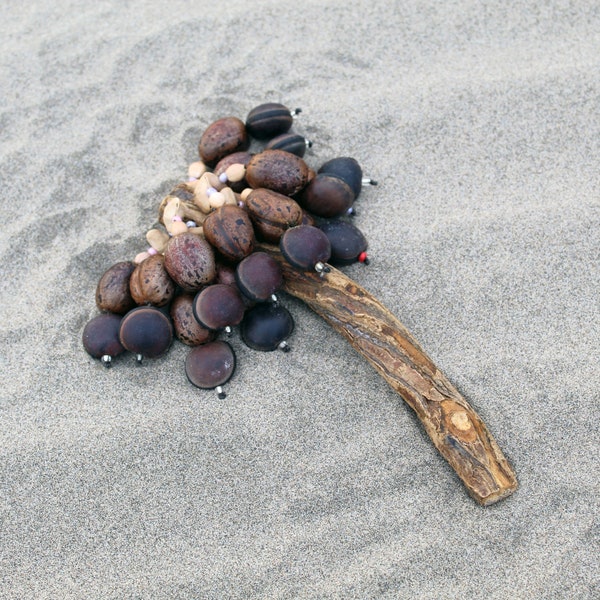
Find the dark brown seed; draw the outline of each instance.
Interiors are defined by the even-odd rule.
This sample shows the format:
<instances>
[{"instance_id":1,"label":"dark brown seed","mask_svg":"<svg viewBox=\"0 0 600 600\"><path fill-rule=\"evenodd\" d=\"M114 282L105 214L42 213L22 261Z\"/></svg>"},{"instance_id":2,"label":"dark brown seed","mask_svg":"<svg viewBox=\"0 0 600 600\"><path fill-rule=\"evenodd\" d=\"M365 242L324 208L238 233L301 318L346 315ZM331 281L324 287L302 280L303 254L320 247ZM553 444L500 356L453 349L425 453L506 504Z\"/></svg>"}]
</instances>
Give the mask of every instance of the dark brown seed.
<instances>
[{"instance_id":1,"label":"dark brown seed","mask_svg":"<svg viewBox=\"0 0 600 600\"><path fill-rule=\"evenodd\" d=\"M205 288L196 295L193 304L193 313L195 318L204 326L210 329L216 330L231 326L235 326L242 320L245 310L245 306L237 288L229 285L221 284L215 284Z\"/></svg>"},{"instance_id":2,"label":"dark brown seed","mask_svg":"<svg viewBox=\"0 0 600 600\"><path fill-rule=\"evenodd\" d=\"M209 243L226 259L234 262L238 262L253 251L255 243L254 231L249 217L245 210L235 205L224 205L208 215L203 225L204 234Z\"/></svg>"},{"instance_id":3,"label":"dark brown seed","mask_svg":"<svg viewBox=\"0 0 600 600\"><path fill-rule=\"evenodd\" d=\"M119 337L123 346L129 351L147 358L155 358L164 354L172 344L173 330L169 317L156 307L147 306L135 308L124 316L121 322Z\"/></svg>"},{"instance_id":4,"label":"dark brown seed","mask_svg":"<svg viewBox=\"0 0 600 600\"><path fill-rule=\"evenodd\" d=\"M264 301L269 300L274 293L283 285L283 277L281 268L276 260L269 255L263 252L254 252L239 263L236 269L236 280L238 287L246 297L254 301Z\"/></svg>"},{"instance_id":5,"label":"dark brown seed","mask_svg":"<svg viewBox=\"0 0 600 600\"><path fill-rule=\"evenodd\" d=\"M157 254L147 258L135 268L130 279L130 290L132 297L137 304L151 304L158 307L164 306L170 302L174 295L175 291L175 284L164 267L164 256Z\"/></svg>"},{"instance_id":6,"label":"dark brown seed","mask_svg":"<svg viewBox=\"0 0 600 600\"><path fill-rule=\"evenodd\" d=\"M98 283L96 291L96 304L100 310L122 315L132 309L136 304L131 295L129 287L129 283L132 272L136 269L136 264L130 261L117 262L112 266L103 274Z\"/></svg>"},{"instance_id":7,"label":"dark brown seed","mask_svg":"<svg viewBox=\"0 0 600 600\"><path fill-rule=\"evenodd\" d=\"M340 178L322 173L316 175L303 191L300 200L301 205L308 211L318 216L325 218L333 218L345 214L352 205L355 198L354 192L350 186Z\"/></svg>"},{"instance_id":8,"label":"dark brown seed","mask_svg":"<svg viewBox=\"0 0 600 600\"><path fill-rule=\"evenodd\" d=\"M217 283L236 286L235 274L235 270L232 266L223 264L217 262L215 283Z\"/></svg>"},{"instance_id":9,"label":"dark brown seed","mask_svg":"<svg viewBox=\"0 0 600 600\"><path fill-rule=\"evenodd\" d=\"M190 346L194 346L206 343L214 339L214 331L208 329L202 326L193 315L193 304L194 296L190 294L182 294L174 299L170 308L170 313L177 338L183 343Z\"/></svg>"},{"instance_id":10,"label":"dark brown seed","mask_svg":"<svg viewBox=\"0 0 600 600\"><path fill-rule=\"evenodd\" d=\"M329 260L331 249L330 243L326 235L319 229L315 227L306 225L302 225L290 229L285 232L280 241L280 248L282 253L288 262L297 268L305 270L311 270L319 263L324 263Z\"/></svg>"},{"instance_id":11,"label":"dark brown seed","mask_svg":"<svg viewBox=\"0 0 600 600\"><path fill-rule=\"evenodd\" d=\"M273 243L278 243L281 236L286 229L298 225L302 222L303 212L299 204L289 197L267 189L261 188L252 191L246 199L246 206L251 219L259 236L266 241Z\"/></svg>"},{"instance_id":12,"label":"dark brown seed","mask_svg":"<svg viewBox=\"0 0 600 600\"><path fill-rule=\"evenodd\" d=\"M183 233L172 237L168 242L165 252L165 268L176 283L184 290L190 292L199 290L203 286L211 283L214 279L216 274L214 253L209 243L201 237L192 233Z\"/></svg>"},{"instance_id":13,"label":"dark brown seed","mask_svg":"<svg viewBox=\"0 0 600 600\"><path fill-rule=\"evenodd\" d=\"M251 188L267 188L285 195L291 196L297 193L305 187L308 181L309 169L303 159L293 154L280 150L266 150L253 156L246 167L246 178Z\"/></svg>"},{"instance_id":14,"label":"dark brown seed","mask_svg":"<svg viewBox=\"0 0 600 600\"><path fill-rule=\"evenodd\" d=\"M118 314L105 313L97 316L90 320L83 329L82 340L85 349L93 358L101 358L105 356L114 357L122 353L125 349L119 339L119 333L121 318Z\"/></svg>"},{"instance_id":15,"label":"dark brown seed","mask_svg":"<svg viewBox=\"0 0 600 600\"><path fill-rule=\"evenodd\" d=\"M249 144L248 137L244 123L236 117L226 117L216 121L209 125L202 135L198 147L200 157L205 164L209 166L213 166L221 159L229 154L247 149Z\"/></svg>"},{"instance_id":16,"label":"dark brown seed","mask_svg":"<svg viewBox=\"0 0 600 600\"><path fill-rule=\"evenodd\" d=\"M212 389L225 383L230 379L234 372L236 364L235 355L230 345L223 341L217 340L204 345L199 346L191 350L186 359L185 366L186 375L192 384L202 389Z\"/></svg>"}]
</instances>

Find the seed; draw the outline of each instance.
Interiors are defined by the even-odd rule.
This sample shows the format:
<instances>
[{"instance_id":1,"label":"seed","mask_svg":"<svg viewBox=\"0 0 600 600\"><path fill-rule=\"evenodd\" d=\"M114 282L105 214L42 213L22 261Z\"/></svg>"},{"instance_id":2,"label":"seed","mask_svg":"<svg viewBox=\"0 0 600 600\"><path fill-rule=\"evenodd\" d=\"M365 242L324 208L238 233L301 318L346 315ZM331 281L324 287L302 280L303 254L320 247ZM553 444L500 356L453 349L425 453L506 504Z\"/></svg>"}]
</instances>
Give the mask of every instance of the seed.
<instances>
[{"instance_id":1,"label":"seed","mask_svg":"<svg viewBox=\"0 0 600 600\"><path fill-rule=\"evenodd\" d=\"M262 303L247 311L240 327L240 334L245 344L253 349L261 351L272 351L277 349L292 333L294 326L293 318L287 309L280 305L268 303Z\"/></svg>"},{"instance_id":2,"label":"seed","mask_svg":"<svg viewBox=\"0 0 600 600\"><path fill-rule=\"evenodd\" d=\"M106 365L110 364L110 360L114 357L122 353L125 349L119 339L119 333L121 318L118 314L105 313L97 316L90 320L84 328L82 336L83 345L86 351L94 358L101 358Z\"/></svg>"},{"instance_id":3,"label":"seed","mask_svg":"<svg viewBox=\"0 0 600 600\"><path fill-rule=\"evenodd\" d=\"M142 357L151 358L156 358L164 354L171 345L173 337L173 330L170 319L160 309L150 306L134 308L122 318L119 335L121 343L125 349L137 355L139 361Z\"/></svg>"},{"instance_id":4,"label":"seed","mask_svg":"<svg viewBox=\"0 0 600 600\"><path fill-rule=\"evenodd\" d=\"M275 259L269 255L263 252L254 252L240 262L237 266L235 275L238 287L245 296L254 301L267 301L283 285L283 277L281 268Z\"/></svg>"},{"instance_id":5,"label":"seed","mask_svg":"<svg viewBox=\"0 0 600 600\"><path fill-rule=\"evenodd\" d=\"M122 315L132 309L136 304L130 293L129 284L131 275L136 267L134 262L126 261L115 263L101 277L98 283L96 291L96 304L100 310Z\"/></svg>"},{"instance_id":6,"label":"seed","mask_svg":"<svg viewBox=\"0 0 600 600\"><path fill-rule=\"evenodd\" d=\"M232 376L235 370L236 362L235 355L230 345L226 342L219 340L195 347L191 350L186 359L185 364L185 372L190 382L197 387L204 389L212 389L226 383Z\"/></svg>"},{"instance_id":7,"label":"seed","mask_svg":"<svg viewBox=\"0 0 600 600\"><path fill-rule=\"evenodd\" d=\"M214 284L205 288L196 295L193 304L193 312L194 316L203 326L213 330L217 330L233 326L239 324L243 317L245 309L245 306L238 290L234 286L223 284Z\"/></svg>"}]
</instances>

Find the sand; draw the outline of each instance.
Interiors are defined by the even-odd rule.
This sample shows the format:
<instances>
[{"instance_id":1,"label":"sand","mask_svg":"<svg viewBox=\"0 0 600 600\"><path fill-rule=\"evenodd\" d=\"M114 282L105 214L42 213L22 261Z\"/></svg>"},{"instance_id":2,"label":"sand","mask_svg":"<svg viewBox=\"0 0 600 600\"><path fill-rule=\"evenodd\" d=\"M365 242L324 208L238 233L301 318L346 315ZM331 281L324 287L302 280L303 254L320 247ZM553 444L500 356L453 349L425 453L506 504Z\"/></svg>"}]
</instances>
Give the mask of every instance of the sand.
<instances>
[{"instance_id":1,"label":"sand","mask_svg":"<svg viewBox=\"0 0 600 600\"><path fill-rule=\"evenodd\" d=\"M513 3L340 1L312 2L59 2L6 3L0 30L2 229L1 235L0 458L0 595L1 599L398 598L595 598L599 597L598 467L600 175L600 13L596 2ZM239 366L223 400L189 385L182 370L187 349L177 342L165 357L137 367L131 354L118 359L109 371L86 355L81 344L82 327L97 311L93 297L98 277L112 264L145 249L144 232L155 223L158 203L173 184L184 179L203 128L222 115L240 116L266 100L304 109L293 128L315 142L305 160L314 167L335 156L354 156L380 186L362 191L354 221L369 239L370 266L353 265L345 271L375 295L408 327L436 363L481 415L517 472L521 487L513 496L487 509L474 503L404 402L346 342L298 300L283 299L297 321L290 354L252 352L233 334Z\"/></svg>"}]
</instances>

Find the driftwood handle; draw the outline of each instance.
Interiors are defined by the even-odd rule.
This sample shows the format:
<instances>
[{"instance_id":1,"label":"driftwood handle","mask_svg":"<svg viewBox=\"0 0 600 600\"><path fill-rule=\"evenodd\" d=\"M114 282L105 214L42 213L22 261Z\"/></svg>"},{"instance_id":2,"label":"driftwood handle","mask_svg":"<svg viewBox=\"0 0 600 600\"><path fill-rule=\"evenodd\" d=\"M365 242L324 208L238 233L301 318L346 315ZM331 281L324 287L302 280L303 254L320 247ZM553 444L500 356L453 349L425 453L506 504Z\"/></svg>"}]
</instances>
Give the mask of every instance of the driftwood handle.
<instances>
[{"instance_id":1,"label":"driftwood handle","mask_svg":"<svg viewBox=\"0 0 600 600\"><path fill-rule=\"evenodd\" d=\"M270 253L280 262L284 272L284 290L303 301L334 328L348 339L352 346L362 354L415 412L438 450L460 477L472 497L482 505L490 505L510 495L518 486L514 471L480 417L435 365L404 326L375 298L355 282L333 267L323 278L316 273L298 271L290 266L282 257L277 248L265 245L260 248Z\"/></svg>"}]
</instances>

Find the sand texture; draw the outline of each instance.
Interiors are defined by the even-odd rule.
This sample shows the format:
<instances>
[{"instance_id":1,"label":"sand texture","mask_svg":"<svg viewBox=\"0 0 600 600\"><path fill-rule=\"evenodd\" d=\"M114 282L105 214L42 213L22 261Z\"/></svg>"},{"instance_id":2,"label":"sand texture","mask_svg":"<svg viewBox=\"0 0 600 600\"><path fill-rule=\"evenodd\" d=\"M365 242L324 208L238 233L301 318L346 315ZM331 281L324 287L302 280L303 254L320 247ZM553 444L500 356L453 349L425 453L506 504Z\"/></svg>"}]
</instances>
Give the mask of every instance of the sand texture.
<instances>
[{"instance_id":1,"label":"sand texture","mask_svg":"<svg viewBox=\"0 0 600 600\"><path fill-rule=\"evenodd\" d=\"M597 2L341 1L116 2L5 2L0 29L0 161L2 224L0 239L0 599L198 599L599 598L599 429L596 417L600 395L600 10ZM130 259L146 247L144 233L155 223L158 204L174 183L184 180L203 128L222 115L244 117L254 106L268 100L303 109L293 128L315 143L305 158L313 168L338 155L355 157L380 186L362 191L354 221L368 237L371 264L344 268L396 315L479 413L516 470L521 487L513 496L489 508L478 507L435 449L411 410L348 343L297 299L282 299L297 320L289 354L256 352L244 347L236 331L231 338L239 363L224 400L190 386L182 370L187 348L177 342L166 356L137 367L131 355L120 357L108 371L83 351L80 334L96 310L94 295L99 276L114 262Z\"/></svg>"}]
</instances>

